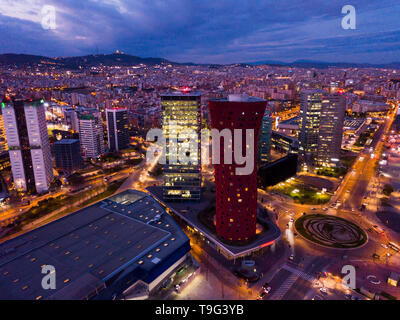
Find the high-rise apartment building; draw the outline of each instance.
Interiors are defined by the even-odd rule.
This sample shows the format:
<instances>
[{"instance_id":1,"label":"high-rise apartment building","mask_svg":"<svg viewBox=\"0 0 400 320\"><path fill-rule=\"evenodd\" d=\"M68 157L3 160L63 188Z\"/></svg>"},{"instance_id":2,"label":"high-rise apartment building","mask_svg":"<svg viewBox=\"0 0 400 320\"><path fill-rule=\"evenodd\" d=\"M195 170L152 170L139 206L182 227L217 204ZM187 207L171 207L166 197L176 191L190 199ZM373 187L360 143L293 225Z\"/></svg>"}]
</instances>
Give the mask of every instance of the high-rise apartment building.
<instances>
[{"instance_id":1,"label":"high-rise apartment building","mask_svg":"<svg viewBox=\"0 0 400 320\"><path fill-rule=\"evenodd\" d=\"M267 164L270 160L272 127L272 118L271 113L269 109L266 109L262 122L261 128L258 141L258 164L261 165Z\"/></svg>"},{"instance_id":2,"label":"high-rise apartment building","mask_svg":"<svg viewBox=\"0 0 400 320\"><path fill-rule=\"evenodd\" d=\"M96 109L86 109L85 112L80 113L78 117L79 123L79 138L81 146L82 153L85 160L92 158L96 158L102 155L105 151L104 140L103 127L100 112Z\"/></svg>"},{"instance_id":3,"label":"high-rise apartment building","mask_svg":"<svg viewBox=\"0 0 400 320\"><path fill-rule=\"evenodd\" d=\"M8 150L5 128L4 123L2 111L3 109L4 108L0 108L0 156L5 154ZM2 107L4 106L5 108L5 104L2 104Z\"/></svg>"},{"instance_id":4,"label":"high-rise apartment building","mask_svg":"<svg viewBox=\"0 0 400 320\"><path fill-rule=\"evenodd\" d=\"M209 104L210 110L212 128L220 131L231 132L231 135L226 142L224 137L220 139L220 155L221 159L213 159L215 172L216 202L216 229L218 236L227 241L236 242L245 241L255 236L256 232L257 210L257 168L256 161L258 137L267 102L265 100L245 95L236 95L236 94L224 99L210 100ZM237 153L233 150L240 144L242 147L242 154L249 153L253 168L251 173L242 175L238 174L237 169L245 165L237 163L234 157L231 163L225 159L225 148L232 147L232 152L228 148L227 153ZM252 151L247 141L246 133L248 128L254 147ZM235 136L234 129L242 129L240 137Z\"/></svg>"},{"instance_id":5,"label":"high-rise apartment building","mask_svg":"<svg viewBox=\"0 0 400 320\"><path fill-rule=\"evenodd\" d=\"M44 100L4 100L2 105L4 121L6 132L13 177L15 188L20 191L42 193L48 191L49 186L53 178L51 155L45 116Z\"/></svg>"},{"instance_id":6,"label":"high-rise apartment building","mask_svg":"<svg viewBox=\"0 0 400 320\"><path fill-rule=\"evenodd\" d=\"M322 166L334 166L339 159L342 136L343 125L345 109L345 102L344 97L340 94L328 94L323 90L316 89L312 90L304 90L301 95L300 123L299 124L299 152L303 163L308 167L316 168Z\"/></svg>"},{"instance_id":7,"label":"high-rise apartment building","mask_svg":"<svg viewBox=\"0 0 400 320\"><path fill-rule=\"evenodd\" d=\"M128 111L127 109L117 108L107 109L106 110L107 134L108 138L108 148L112 151L119 151L125 149L129 146L129 132Z\"/></svg>"},{"instance_id":8,"label":"high-rise apartment building","mask_svg":"<svg viewBox=\"0 0 400 320\"><path fill-rule=\"evenodd\" d=\"M162 115L162 127L166 143L166 163L164 166L164 181L163 196L166 201L182 200L199 200L201 191L201 154L200 150L201 104L201 93L191 91L185 88L185 90L168 93L161 95ZM188 141L181 141L182 135L190 135L189 131L196 133L199 140L196 146L196 152L189 152L190 147ZM179 154L182 152L186 154L186 158L183 164L179 159Z\"/></svg>"}]
</instances>

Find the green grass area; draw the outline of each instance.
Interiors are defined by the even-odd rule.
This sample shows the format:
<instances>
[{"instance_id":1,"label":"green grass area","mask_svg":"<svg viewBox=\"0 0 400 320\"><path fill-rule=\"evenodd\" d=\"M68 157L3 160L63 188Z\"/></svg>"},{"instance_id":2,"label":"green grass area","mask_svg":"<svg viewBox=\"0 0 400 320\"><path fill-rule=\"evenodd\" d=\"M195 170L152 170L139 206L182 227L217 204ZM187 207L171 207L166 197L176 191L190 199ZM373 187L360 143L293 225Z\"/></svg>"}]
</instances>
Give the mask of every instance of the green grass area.
<instances>
[{"instance_id":1,"label":"green grass area","mask_svg":"<svg viewBox=\"0 0 400 320\"><path fill-rule=\"evenodd\" d=\"M273 188L273 190L288 196L292 198L296 203L307 204L315 204L315 205L328 203L332 195L325 193L324 194L317 189L298 183L280 183Z\"/></svg>"},{"instance_id":2,"label":"green grass area","mask_svg":"<svg viewBox=\"0 0 400 320\"><path fill-rule=\"evenodd\" d=\"M337 178L346 174L348 170L348 169L342 167L338 168L337 167L333 168L326 167L318 170L317 173L319 175L324 176Z\"/></svg>"},{"instance_id":3,"label":"green grass area","mask_svg":"<svg viewBox=\"0 0 400 320\"><path fill-rule=\"evenodd\" d=\"M357 157L355 156L343 156L340 158L340 162L341 166L332 168L328 167L320 168L317 172L318 175L337 178L341 176L344 176L353 165Z\"/></svg>"}]
</instances>

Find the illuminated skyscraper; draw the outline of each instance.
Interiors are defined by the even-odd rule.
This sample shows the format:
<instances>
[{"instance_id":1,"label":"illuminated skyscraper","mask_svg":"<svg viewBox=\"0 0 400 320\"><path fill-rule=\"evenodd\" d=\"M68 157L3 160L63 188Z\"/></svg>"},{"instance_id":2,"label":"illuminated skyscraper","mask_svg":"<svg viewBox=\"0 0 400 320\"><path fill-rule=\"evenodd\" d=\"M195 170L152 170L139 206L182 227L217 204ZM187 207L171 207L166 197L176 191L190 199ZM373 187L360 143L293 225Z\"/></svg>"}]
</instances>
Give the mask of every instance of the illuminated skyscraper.
<instances>
[{"instance_id":1,"label":"illuminated skyscraper","mask_svg":"<svg viewBox=\"0 0 400 320\"><path fill-rule=\"evenodd\" d=\"M7 135L7 139L14 183L17 190L31 192L36 191L40 193L46 192L53 178L52 163L45 115L44 100L5 100L3 106L3 116Z\"/></svg>"},{"instance_id":2,"label":"illuminated skyscraper","mask_svg":"<svg viewBox=\"0 0 400 320\"><path fill-rule=\"evenodd\" d=\"M7 142L5 129L2 112L3 108L0 108L0 155L1 155L5 154L8 150L8 147ZM5 104L3 104L3 105L5 109Z\"/></svg>"},{"instance_id":3,"label":"illuminated skyscraper","mask_svg":"<svg viewBox=\"0 0 400 320\"><path fill-rule=\"evenodd\" d=\"M301 102L299 133L299 152L302 158L303 163L309 167L330 166L334 166L339 159L341 146L343 125L345 109L345 102L344 97L340 94L328 94L323 90L316 89L302 91Z\"/></svg>"},{"instance_id":4,"label":"illuminated skyscraper","mask_svg":"<svg viewBox=\"0 0 400 320\"><path fill-rule=\"evenodd\" d=\"M162 113L162 127L164 135L166 139L166 163L164 166L164 183L163 194L164 200L170 201L177 200L199 200L201 188L201 159L200 146L201 108L201 93L191 91L185 88L185 90L168 93L161 95ZM180 136L190 131L196 133L198 140L196 146L196 152L188 152L190 144L186 141L181 141ZM186 154L186 164L179 161L179 154L182 152Z\"/></svg>"},{"instance_id":5,"label":"illuminated skyscraper","mask_svg":"<svg viewBox=\"0 0 400 320\"><path fill-rule=\"evenodd\" d=\"M262 120L261 130L259 135L258 144L258 163L261 165L268 163L270 160L271 143L272 127L272 120L271 113L269 109L266 109L264 116Z\"/></svg>"},{"instance_id":6,"label":"illuminated skyscraper","mask_svg":"<svg viewBox=\"0 0 400 320\"><path fill-rule=\"evenodd\" d=\"M103 131L103 127L100 112L95 109L86 109L84 113L80 113L78 117L79 121L79 138L84 159L96 158L100 156L105 152Z\"/></svg>"},{"instance_id":7,"label":"illuminated skyscraper","mask_svg":"<svg viewBox=\"0 0 400 320\"><path fill-rule=\"evenodd\" d=\"M117 108L112 109L106 109L107 134L108 138L108 146L111 151L119 151L125 149L129 146L129 132L128 113L128 109Z\"/></svg>"},{"instance_id":8,"label":"illuminated skyscraper","mask_svg":"<svg viewBox=\"0 0 400 320\"><path fill-rule=\"evenodd\" d=\"M339 160L342 141L344 117L346 104L344 96L341 94L331 94L323 97L319 134L319 139L317 153L317 166L334 166Z\"/></svg>"},{"instance_id":9,"label":"illuminated skyscraper","mask_svg":"<svg viewBox=\"0 0 400 320\"><path fill-rule=\"evenodd\" d=\"M220 155L219 164L214 164L215 172L216 200L216 229L218 236L227 241L237 242L249 240L256 234L257 208L257 168L256 164L257 146L258 137L267 102L261 99L244 95L229 95L228 98L212 100L209 101L212 128L217 130L221 133L224 129L231 134L226 142L224 137L220 139ZM240 142L242 146L242 154L249 152L253 168L250 174L246 175L239 175L237 169L245 166L242 164L238 164L233 155L231 164L227 163L225 156L225 148L232 147L232 151L228 149L228 152L234 154L234 150ZM250 129L254 148L252 151L246 139L246 129ZM241 129L241 142L235 140L234 129ZM213 159L214 163L219 160Z\"/></svg>"},{"instance_id":10,"label":"illuminated skyscraper","mask_svg":"<svg viewBox=\"0 0 400 320\"><path fill-rule=\"evenodd\" d=\"M319 131L322 105L322 98L326 93L324 90L316 89L306 90L302 91L301 96L300 121L299 126L299 153L302 158L303 163L311 167L316 164L316 157L318 146Z\"/></svg>"}]
</instances>

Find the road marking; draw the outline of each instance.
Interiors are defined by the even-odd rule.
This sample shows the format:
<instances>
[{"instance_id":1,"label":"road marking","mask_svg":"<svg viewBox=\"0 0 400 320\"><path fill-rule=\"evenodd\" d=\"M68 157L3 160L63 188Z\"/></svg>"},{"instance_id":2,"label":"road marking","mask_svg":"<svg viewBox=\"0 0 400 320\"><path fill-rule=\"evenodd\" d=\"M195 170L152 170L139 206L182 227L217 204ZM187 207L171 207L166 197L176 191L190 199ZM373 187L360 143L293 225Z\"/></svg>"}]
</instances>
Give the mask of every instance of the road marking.
<instances>
[{"instance_id":1,"label":"road marking","mask_svg":"<svg viewBox=\"0 0 400 320\"><path fill-rule=\"evenodd\" d=\"M291 272L301 278L308 281L313 282L316 280L316 277L313 276L302 271L285 264L283 267L286 270Z\"/></svg>"},{"instance_id":2,"label":"road marking","mask_svg":"<svg viewBox=\"0 0 400 320\"><path fill-rule=\"evenodd\" d=\"M289 290L299 277L297 274L293 274L293 272L279 288L271 297L270 299L273 300L281 300L282 298Z\"/></svg>"}]
</instances>

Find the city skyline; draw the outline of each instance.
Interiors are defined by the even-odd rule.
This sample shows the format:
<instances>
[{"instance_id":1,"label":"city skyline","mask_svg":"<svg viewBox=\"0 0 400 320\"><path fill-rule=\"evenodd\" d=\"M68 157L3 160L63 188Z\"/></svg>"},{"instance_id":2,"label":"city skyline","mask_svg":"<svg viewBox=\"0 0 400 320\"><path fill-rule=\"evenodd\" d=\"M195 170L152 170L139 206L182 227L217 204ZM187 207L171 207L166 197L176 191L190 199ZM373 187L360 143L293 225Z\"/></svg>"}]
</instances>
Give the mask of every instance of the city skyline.
<instances>
[{"instance_id":1,"label":"city skyline","mask_svg":"<svg viewBox=\"0 0 400 320\"><path fill-rule=\"evenodd\" d=\"M55 1L27 0L18 2L3 0L0 3L0 32L5 36L0 40L1 54L10 52L54 56L78 56L118 50L130 54L143 57L160 57L179 62L210 63L239 63L276 60L290 62L300 59L307 59L330 62L389 63L398 60L400 49L396 44L400 38L400 24L397 18L400 6L396 1L387 0L378 2L358 1L352 4L356 11L356 22L355 29L343 29L341 23L344 16L342 9L347 3L340 1L323 2L313 1L285 1L277 3L270 1L258 1L251 4L228 1L216 4L210 1L205 1L200 4L192 1L175 0L166 5L156 1L144 4L140 1L89 1L84 3L72 1L62 4ZM42 9L44 5L53 7L55 11L55 22L54 29L44 29L42 25L43 17Z\"/></svg>"},{"instance_id":2,"label":"city skyline","mask_svg":"<svg viewBox=\"0 0 400 320\"><path fill-rule=\"evenodd\" d=\"M150 319L204 316L250 318L250 311L258 310L254 320L278 300L349 300L400 300L400 57L400 4L393 0L371 1L277 1L112 0L61 1L49 0L0 0L0 300L149 300L136 308ZM246 300L266 300L248 306Z\"/></svg>"}]
</instances>

